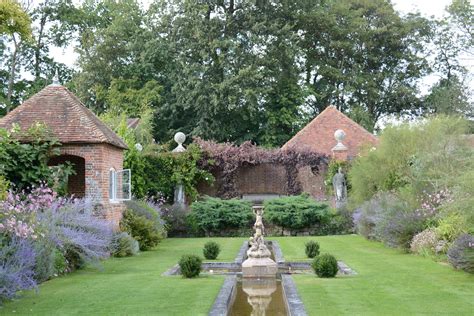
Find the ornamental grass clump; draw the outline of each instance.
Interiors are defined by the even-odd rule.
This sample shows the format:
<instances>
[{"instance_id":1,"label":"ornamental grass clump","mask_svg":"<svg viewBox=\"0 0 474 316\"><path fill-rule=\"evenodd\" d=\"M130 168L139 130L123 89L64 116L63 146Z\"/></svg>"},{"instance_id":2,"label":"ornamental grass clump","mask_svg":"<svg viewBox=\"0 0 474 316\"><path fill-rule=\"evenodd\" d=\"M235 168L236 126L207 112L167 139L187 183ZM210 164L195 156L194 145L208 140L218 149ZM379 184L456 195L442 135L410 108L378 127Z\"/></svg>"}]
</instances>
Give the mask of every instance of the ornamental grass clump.
<instances>
[{"instance_id":1,"label":"ornamental grass clump","mask_svg":"<svg viewBox=\"0 0 474 316\"><path fill-rule=\"evenodd\" d=\"M203 252L204 257L209 260L215 260L218 256L220 252L220 245L213 241L209 241L204 245Z\"/></svg>"},{"instance_id":2,"label":"ornamental grass clump","mask_svg":"<svg viewBox=\"0 0 474 316\"><path fill-rule=\"evenodd\" d=\"M199 257L195 255L183 255L180 260L179 263L181 274L186 278L193 278L199 276L201 269L202 259Z\"/></svg>"},{"instance_id":3,"label":"ornamental grass clump","mask_svg":"<svg viewBox=\"0 0 474 316\"><path fill-rule=\"evenodd\" d=\"M338 271L338 267L336 258L333 256L329 254L323 254L319 256L318 256L314 259L312 263L312 267L314 271L319 277L324 278L330 278L335 277Z\"/></svg>"},{"instance_id":4,"label":"ornamental grass clump","mask_svg":"<svg viewBox=\"0 0 474 316\"><path fill-rule=\"evenodd\" d=\"M319 255L320 244L315 241L311 240L306 243L305 244L305 252L307 257L309 258L313 258Z\"/></svg>"}]
</instances>

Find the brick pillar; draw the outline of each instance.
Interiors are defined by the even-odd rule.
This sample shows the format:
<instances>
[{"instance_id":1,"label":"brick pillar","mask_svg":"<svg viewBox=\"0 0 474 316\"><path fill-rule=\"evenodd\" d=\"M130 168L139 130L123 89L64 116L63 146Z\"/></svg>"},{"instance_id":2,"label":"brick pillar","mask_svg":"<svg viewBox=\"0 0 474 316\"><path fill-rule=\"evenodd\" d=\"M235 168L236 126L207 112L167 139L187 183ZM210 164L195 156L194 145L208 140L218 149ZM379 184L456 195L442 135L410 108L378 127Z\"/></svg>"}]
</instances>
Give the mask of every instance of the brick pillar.
<instances>
[{"instance_id":1,"label":"brick pillar","mask_svg":"<svg viewBox=\"0 0 474 316\"><path fill-rule=\"evenodd\" d=\"M334 149L333 147L332 152L332 156L334 160L343 161L347 161L348 159L348 150L347 148L343 149Z\"/></svg>"}]
</instances>

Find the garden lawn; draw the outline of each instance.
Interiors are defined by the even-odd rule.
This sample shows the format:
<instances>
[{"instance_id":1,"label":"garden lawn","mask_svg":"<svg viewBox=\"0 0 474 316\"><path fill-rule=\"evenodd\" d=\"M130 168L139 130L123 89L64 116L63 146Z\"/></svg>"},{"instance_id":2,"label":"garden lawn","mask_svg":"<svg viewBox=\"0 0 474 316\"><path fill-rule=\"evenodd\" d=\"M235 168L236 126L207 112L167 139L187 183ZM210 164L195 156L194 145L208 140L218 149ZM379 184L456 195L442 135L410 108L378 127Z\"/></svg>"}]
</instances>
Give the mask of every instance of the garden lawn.
<instances>
[{"instance_id":1,"label":"garden lawn","mask_svg":"<svg viewBox=\"0 0 474 316\"><path fill-rule=\"evenodd\" d=\"M194 279L185 279L180 276L161 276L161 274L176 264L182 254L195 254L202 257L202 250L204 243L210 240L217 241L221 246L221 252L216 261L233 261L245 238L190 238L186 239L170 238L162 241L155 250L141 253L137 256L126 258L113 258L104 262L102 270L90 269L80 270L69 275L50 280L40 285L38 295L33 291L27 292L17 301L6 303L0 310L1 315L138 315L207 315L224 280L224 276L204 276Z\"/></svg>"},{"instance_id":2,"label":"garden lawn","mask_svg":"<svg viewBox=\"0 0 474 316\"><path fill-rule=\"evenodd\" d=\"M321 247L321 253L331 253L355 270L358 274L354 276L345 276L332 279L322 279L312 275L295 275L294 279L307 311L311 315L470 315L474 315L474 275L461 271L456 271L449 265L435 262L428 258L410 254L406 254L394 249L390 249L377 242L369 241L360 236L349 235L343 236L270 238L279 242L286 260L293 261L305 259L304 244L311 239L318 241Z\"/></svg>"}]
</instances>

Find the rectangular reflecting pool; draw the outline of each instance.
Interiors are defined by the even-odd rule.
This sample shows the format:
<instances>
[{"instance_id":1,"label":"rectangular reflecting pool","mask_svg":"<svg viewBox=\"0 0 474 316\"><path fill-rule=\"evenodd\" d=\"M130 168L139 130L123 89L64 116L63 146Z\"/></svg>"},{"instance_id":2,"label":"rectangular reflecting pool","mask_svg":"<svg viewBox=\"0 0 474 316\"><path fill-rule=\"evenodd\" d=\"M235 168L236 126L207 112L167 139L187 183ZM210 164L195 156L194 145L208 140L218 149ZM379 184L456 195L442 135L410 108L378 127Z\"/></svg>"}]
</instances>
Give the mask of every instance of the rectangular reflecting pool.
<instances>
[{"instance_id":1,"label":"rectangular reflecting pool","mask_svg":"<svg viewBox=\"0 0 474 316\"><path fill-rule=\"evenodd\" d=\"M234 299L228 315L235 316L259 315L260 316L267 315L284 316L288 315L287 306L281 281L274 278L268 278L266 279L243 279L238 281L236 286Z\"/></svg>"}]
</instances>

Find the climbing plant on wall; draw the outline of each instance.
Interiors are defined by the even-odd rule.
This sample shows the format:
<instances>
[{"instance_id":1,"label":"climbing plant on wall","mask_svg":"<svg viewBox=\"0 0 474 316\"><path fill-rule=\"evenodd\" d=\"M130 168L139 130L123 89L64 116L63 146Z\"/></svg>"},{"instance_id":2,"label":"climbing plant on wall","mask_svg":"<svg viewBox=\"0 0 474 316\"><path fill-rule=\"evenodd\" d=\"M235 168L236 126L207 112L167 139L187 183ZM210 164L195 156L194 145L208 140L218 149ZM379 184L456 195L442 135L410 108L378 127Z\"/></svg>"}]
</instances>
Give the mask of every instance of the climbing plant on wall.
<instances>
[{"instance_id":1,"label":"climbing plant on wall","mask_svg":"<svg viewBox=\"0 0 474 316\"><path fill-rule=\"evenodd\" d=\"M47 183L57 191L64 194L68 176L74 174L73 166L68 163L59 165L52 167L47 165L49 158L60 154L58 141L52 137L44 125L40 124L36 124L27 130L21 130L18 125L9 130L0 129L0 176L2 176L18 189L26 189L42 182Z\"/></svg>"},{"instance_id":2,"label":"climbing plant on wall","mask_svg":"<svg viewBox=\"0 0 474 316\"><path fill-rule=\"evenodd\" d=\"M203 152L203 159L200 160L200 164L203 169L214 171L220 171L222 178L222 184L219 188L218 196L225 198L230 198L237 197L238 193L236 189L236 178L238 168L244 166L253 166L265 163L271 163L283 165L286 171L288 194L293 195L300 194L302 191L301 185L297 178L299 167L310 166L313 173L319 172L323 165L327 165L329 158L325 155L303 150L299 151L292 150L270 149L259 147L248 141L238 146L228 143L218 143L195 138L194 142L200 147ZM207 164L212 161L212 165Z\"/></svg>"}]
</instances>

